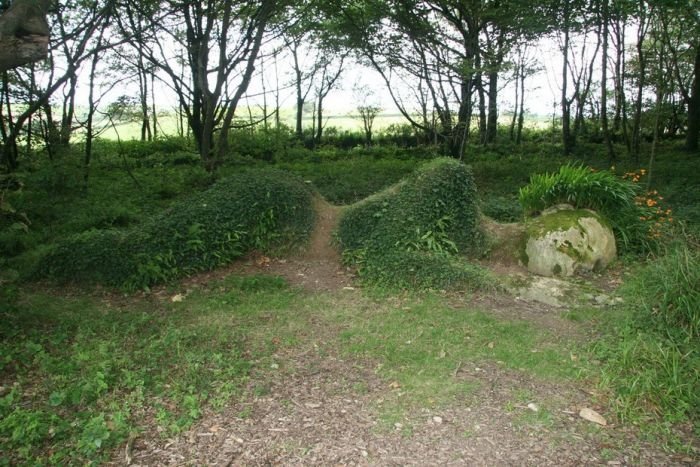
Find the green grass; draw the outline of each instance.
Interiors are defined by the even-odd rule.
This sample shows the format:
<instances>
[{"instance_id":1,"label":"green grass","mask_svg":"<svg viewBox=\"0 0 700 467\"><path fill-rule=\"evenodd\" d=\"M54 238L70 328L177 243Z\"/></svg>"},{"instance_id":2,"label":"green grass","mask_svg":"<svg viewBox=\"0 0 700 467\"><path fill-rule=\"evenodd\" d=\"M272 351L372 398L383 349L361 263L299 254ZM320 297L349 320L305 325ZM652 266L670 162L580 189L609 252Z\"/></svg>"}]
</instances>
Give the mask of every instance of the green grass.
<instances>
[{"instance_id":1,"label":"green grass","mask_svg":"<svg viewBox=\"0 0 700 467\"><path fill-rule=\"evenodd\" d=\"M169 295L144 298L82 294L58 295L53 291L33 290L22 295L15 309L3 309L0 324L0 373L4 382L11 384L9 393L0 399L0 444L11 463L40 463L65 464L104 460L110 451L148 424L155 423L166 437L186 429L208 408L221 410L235 396L239 396L255 366L268 359L277 346L294 344L294 335L303 324L293 319L300 297L280 279L269 277L234 277L212 284L213 290L197 290L179 302L172 302Z\"/></svg>"},{"instance_id":2,"label":"green grass","mask_svg":"<svg viewBox=\"0 0 700 467\"><path fill-rule=\"evenodd\" d=\"M279 349L308 347L319 336L318 329L324 329L325 351L338 352L357 360L376 362L379 375L397 398L388 397L378 414L388 428L404 419L411 408L441 406L472 397L479 385L454 375L461 366L486 362L545 378L575 378L580 370L570 365L568 345L553 342L552 336L522 321L501 321L477 310L452 308L439 296L377 298L358 296L309 295L288 287L282 279L269 276L231 276L185 294L177 287L147 296L127 296L87 292L32 289L22 292L14 308L3 308L0 324L0 373L11 391L0 399L0 445L12 463L73 464L108 460L111 451L148 427L157 426L163 436L171 436L187 429L206 412L222 409L243 397L264 395L270 391L263 375L268 371L290 371L285 362L273 356ZM410 423L401 430L410 435ZM360 393L368 388L354 387Z\"/></svg>"},{"instance_id":3,"label":"green grass","mask_svg":"<svg viewBox=\"0 0 700 467\"><path fill-rule=\"evenodd\" d=\"M467 398L478 388L475 383L454 375L464 366L490 362L503 368L535 375L543 379L577 378L583 369L570 361L568 346L549 333L523 321L503 321L477 309L454 308L445 303L444 299L435 295L403 299L391 297L387 306L377 302L370 306L340 310L334 318L344 324L345 329L340 335L341 344L349 355L379 362L379 373L388 383L395 382L403 397L394 401L404 411L416 406L437 407ZM385 410L400 410L390 404Z\"/></svg>"},{"instance_id":4,"label":"green grass","mask_svg":"<svg viewBox=\"0 0 700 467\"><path fill-rule=\"evenodd\" d=\"M668 424L687 421L694 425L695 433L700 435L700 348L698 337L700 321L700 258L696 246L681 243L673 246L665 254L654 259L642 268L637 268L622 290L627 304L614 310L602 323L606 333L593 347L602 361L602 383L616 393L614 405L622 420L647 423L649 418Z\"/></svg>"}]
</instances>

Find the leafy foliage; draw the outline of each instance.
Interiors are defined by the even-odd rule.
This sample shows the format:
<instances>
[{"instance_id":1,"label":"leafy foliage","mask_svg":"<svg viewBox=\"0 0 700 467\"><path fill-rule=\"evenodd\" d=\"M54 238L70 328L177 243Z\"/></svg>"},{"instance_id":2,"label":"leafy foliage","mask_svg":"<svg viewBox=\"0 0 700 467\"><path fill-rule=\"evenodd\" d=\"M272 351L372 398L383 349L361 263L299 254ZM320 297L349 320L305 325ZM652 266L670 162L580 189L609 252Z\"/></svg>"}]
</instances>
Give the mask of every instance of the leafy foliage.
<instances>
[{"instance_id":1,"label":"leafy foliage","mask_svg":"<svg viewBox=\"0 0 700 467\"><path fill-rule=\"evenodd\" d=\"M60 292L33 291L18 303L16 311L7 313L0 307L0 373L13 383L0 397L0 442L3 465L96 465L108 462L114 450L145 426L156 426L164 435L172 436L185 430L203 414L204 408L220 410L243 392L251 369L259 360L266 361L283 340L290 341L305 324L299 322L297 296L281 278L260 276L246 277L233 276L216 283L212 290L194 290L184 296L181 302L163 301L154 311L154 302L137 295L125 298L127 306L113 304L94 296L60 296ZM275 312L274 324L263 317Z\"/></svg>"},{"instance_id":2,"label":"leafy foliage","mask_svg":"<svg viewBox=\"0 0 700 467\"><path fill-rule=\"evenodd\" d=\"M628 209L634 204L634 197L639 193L634 184L616 177L614 173L607 171L595 171L581 165L568 164L561 167L557 173L537 174L532 176L529 184L520 190L520 200L527 216L557 204L564 203L570 204L577 208L588 208L607 214L611 214Z\"/></svg>"},{"instance_id":3,"label":"leafy foliage","mask_svg":"<svg viewBox=\"0 0 700 467\"><path fill-rule=\"evenodd\" d=\"M61 242L46 256L39 267L39 275L65 280L77 280L123 286L133 289L143 287L202 270L208 270L226 263L252 249L265 250L300 240L308 234L313 224L313 210L311 204L311 193L302 181L277 170L253 170L233 176L219 182L207 190L176 203L172 207L134 228L127 230L93 230L72 236Z\"/></svg>"},{"instance_id":4,"label":"leafy foliage","mask_svg":"<svg viewBox=\"0 0 700 467\"><path fill-rule=\"evenodd\" d=\"M475 249L481 238L478 226L478 214L476 189L470 169L455 160L438 159L427 164L410 177L396 185L349 208L340 221L339 237L346 261L356 265L361 276L366 280L375 284L405 288L448 287L462 287L467 281L479 286L484 276L474 268L455 260L453 256L457 251Z\"/></svg>"},{"instance_id":5,"label":"leafy foliage","mask_svg":"<svg viewBox=\"0 0 700 467\"><path fill-rule=\"evenodd\" d=\"M592 209L602 214L611 225L621 250L631 252L642 252L656 249L658 237L651 222L655 220L652 208L656 202L640 199L642 191L636 181L618 177L611 171L599 171L580 165L568 164L563 166L555 173L537 174L532 176L529 184L520 190L519 199L525 213L531 215L557 204L566 203L578 208Z\"/></svg>"},{"instance_id":6,"label":"leafy foliage","mask_svg":"<svg viewBox=\"0 0 700 467\"><path fill-rule=\"evenodd\" d=\"M617 313L611 317L613 332L596 344L596 349L604 363L604 380L617 391L617 408L622 416L633 418L644 412L655 412L668 421L691 420L700 430L700 350L697 345L700 334L700 257L696 247L682 243L672 246L666 254L653 260L635 274L623 290L628 301L620 317Z\"/></svg>"}]
</instances>

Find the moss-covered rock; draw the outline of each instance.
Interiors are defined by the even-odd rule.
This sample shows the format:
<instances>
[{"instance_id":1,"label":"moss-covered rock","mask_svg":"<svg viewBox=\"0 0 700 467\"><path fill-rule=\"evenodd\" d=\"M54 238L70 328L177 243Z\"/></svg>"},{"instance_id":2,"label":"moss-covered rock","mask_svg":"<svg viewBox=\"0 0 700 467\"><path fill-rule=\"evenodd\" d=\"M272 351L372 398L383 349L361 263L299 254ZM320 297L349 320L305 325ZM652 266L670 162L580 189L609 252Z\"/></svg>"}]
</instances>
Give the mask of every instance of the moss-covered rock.
<instances>
[{"instance_id":1,"label":"moss-covered rock","mask_svg":"<svg viewBox=\"0 0 700 467\"><path fill-rule=\"evenodd\" d=\"M613 232L606 221L593 211L568 207L559 207L546 212L542 215L527 222L525 239L522 248L522 259L529 271L544 276L570 276L581 273L602 270L615 259L617 250Z\"/></svg>"}]
</instances>

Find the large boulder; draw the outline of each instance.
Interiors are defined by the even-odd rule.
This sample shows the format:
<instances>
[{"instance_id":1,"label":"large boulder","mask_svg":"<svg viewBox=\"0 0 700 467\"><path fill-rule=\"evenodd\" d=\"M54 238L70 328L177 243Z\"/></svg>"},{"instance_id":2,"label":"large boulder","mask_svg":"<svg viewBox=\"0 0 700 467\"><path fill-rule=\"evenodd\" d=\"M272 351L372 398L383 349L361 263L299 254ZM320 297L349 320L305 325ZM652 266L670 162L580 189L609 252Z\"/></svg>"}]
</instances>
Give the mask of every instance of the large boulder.
<instances>
[{"instance_id":1,"label":"large boulder","mask_svg":"<svg viewBox=\"0 0 700 467\"><path fill-rule=\"evenodd\" d=\"M532 219L527 223L522 259L529 272L545 276L569 276L593 271L597 272L602 270L616 258L616 246L613 231L603 219L595 212L563 205L543 212L539 217Z\"/></svg>"}]
</instances>

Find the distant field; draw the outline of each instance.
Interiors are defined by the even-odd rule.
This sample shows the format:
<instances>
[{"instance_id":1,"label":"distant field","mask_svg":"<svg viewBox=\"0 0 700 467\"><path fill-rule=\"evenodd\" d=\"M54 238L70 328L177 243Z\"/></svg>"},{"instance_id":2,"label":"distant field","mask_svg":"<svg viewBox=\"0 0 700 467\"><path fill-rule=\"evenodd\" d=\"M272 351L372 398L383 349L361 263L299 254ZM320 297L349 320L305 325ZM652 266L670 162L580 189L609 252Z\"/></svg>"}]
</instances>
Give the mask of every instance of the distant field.
<instances>
[{"instance_id":1,"label":"distant field","mask_svg":"<svg viewBox=\"0 0 700 467\"><path fill-rule=\"evenodd\" d=\"M100 136L107 139L115 139L119 138L127 140L140 138L141 127L140 123L134 122L117 125L115 128L107 128ZM328 116L324 128L336 127L340 130L357 131L362 131L362 121L359 116L344 114ZM404 124L409 122L399 113L384 113L377 116L374 123L374 131L378 132L394 124ZM161 115L158 120L158 130L161 135L178 135L178 123L174 114ZM552 124L546 117L530 116L526 123L526 127L543 129ZM283 112L281 122L292 128L296 125L293 112ZM303 120L305 128L311 128L313 124L313 117L305 116ZM511 117L507 115L502 115L500 124L505 125L509 124ZM274 125L274 116L269 119L269 125ZM263 117L254 115L253 117L257 122Z\"/></svg>"}]
</instances>

